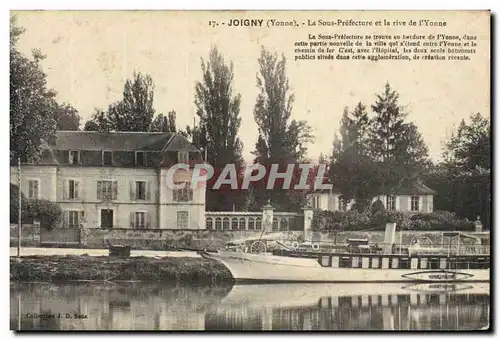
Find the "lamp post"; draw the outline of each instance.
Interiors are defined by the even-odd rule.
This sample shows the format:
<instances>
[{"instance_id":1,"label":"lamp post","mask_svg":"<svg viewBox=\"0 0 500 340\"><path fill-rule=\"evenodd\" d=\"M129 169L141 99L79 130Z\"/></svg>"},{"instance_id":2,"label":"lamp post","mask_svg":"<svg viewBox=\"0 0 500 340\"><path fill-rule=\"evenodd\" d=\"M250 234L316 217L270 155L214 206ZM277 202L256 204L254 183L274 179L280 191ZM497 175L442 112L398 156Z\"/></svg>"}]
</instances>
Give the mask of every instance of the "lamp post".
<instances>
[{"instance_id":1,"label":"lamp post","mask_svg":"<svg viewBox=\"0 0 500 340\"><path fill-rule=\"evenodd\" d=\"M21 257L21 231L22 223L21 218L22 214L21 209L22 211L22 200L21 179L21 162L19 157L18 160L18 238L17 253L17 257Z\"/></svg>"}]
</instances>

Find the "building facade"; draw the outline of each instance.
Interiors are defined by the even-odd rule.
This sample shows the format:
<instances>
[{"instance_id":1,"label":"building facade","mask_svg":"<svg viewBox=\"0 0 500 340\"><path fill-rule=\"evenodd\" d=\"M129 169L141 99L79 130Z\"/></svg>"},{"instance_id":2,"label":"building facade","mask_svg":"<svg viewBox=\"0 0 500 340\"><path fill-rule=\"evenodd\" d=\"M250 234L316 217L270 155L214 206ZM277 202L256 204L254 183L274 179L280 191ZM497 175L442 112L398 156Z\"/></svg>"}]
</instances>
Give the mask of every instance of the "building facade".
<instances>
[{"instance_id":1,"label":"building facade","mask_svg":"<svg viewBox=\"0 0 500 340\"><path fill-rule=\"evenodd\" d=\"M82 224L88 228L184 229L205 229L205 186L190 187L193 165L203 162L201 152L183 136L175 133L111 132L68 131L58 131L54 141L45 147L39 161L33 164L21 164L21 190L28 199L33 198L47 199L59 204L63 211L62 225L66 227L75 227ZM183 189L175 189L167 185L167 174L169 169L177 163L190 164L189 170L178 169L174 174L173 180L175 184L185 184ZM11 182L17 184L18 170L16 166L11 166Z\"/></svg>"},{"instance_id":2,"label":"building facade","mask_svg":"<svg viewBox=\"0 0 500 340\"><path fill-rule=\"evenodd\" d=\"M433 199L435 192L423 183L416 183L413 185L399 190L398 194L390 195L381 195L377 196L372 199L372 204L378 200L382 202L386 210L395 211L415 212L428 213L433 212ZM309 204L315 209L330 211L348 211L356 201L353 199L348 202L343 201L339 192L333 191L318 191L310 194L308 197Z\"/></svg>"}]
</instances>

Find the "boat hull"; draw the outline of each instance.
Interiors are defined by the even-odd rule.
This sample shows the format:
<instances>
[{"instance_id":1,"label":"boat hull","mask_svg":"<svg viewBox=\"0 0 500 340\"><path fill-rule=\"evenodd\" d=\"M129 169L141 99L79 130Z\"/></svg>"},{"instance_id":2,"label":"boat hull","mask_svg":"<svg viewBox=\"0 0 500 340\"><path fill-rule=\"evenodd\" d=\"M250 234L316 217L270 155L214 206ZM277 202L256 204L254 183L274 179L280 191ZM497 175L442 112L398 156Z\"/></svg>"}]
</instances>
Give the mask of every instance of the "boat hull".
<instances>
[{"instance_id":1,"label":"boat hull","mask_svg":"<svg viewBox=\"0 0 500 340\"><path fill-rule=\"evenodd\" d=\"M207 253L203 255L208 258L215 259L223 264L230 270L236 283L289 283L293 282L300 283L353 283L408 282L490 282L490 269L449 270L431 269L385 269L363 268L342 268L322 267L316 258L301 258L281 256L276 256L268 254L252 254L239 252L219 251L215 253Z\"/></svg>"}]
</instances>

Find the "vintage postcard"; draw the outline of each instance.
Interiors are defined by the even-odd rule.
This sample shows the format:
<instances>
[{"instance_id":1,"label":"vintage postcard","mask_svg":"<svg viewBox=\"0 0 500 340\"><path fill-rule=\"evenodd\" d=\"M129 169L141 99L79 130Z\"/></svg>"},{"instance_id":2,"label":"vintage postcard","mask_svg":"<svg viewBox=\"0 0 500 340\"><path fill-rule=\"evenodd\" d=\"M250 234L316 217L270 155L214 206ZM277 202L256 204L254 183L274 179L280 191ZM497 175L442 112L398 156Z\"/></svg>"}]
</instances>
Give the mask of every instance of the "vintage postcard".
<instances>
[{"instance_id":1,"label":"vintage postcard","mask_svg":"<svg viewBox=\"0 0 500 340\"><path fill-rule=\"evenodd\" d=\"M10 16L10 328L14 331L188 331L437 331L490 330L491 127L490 58L490 11L11 11Z\"/></svg>"}]
</instances>

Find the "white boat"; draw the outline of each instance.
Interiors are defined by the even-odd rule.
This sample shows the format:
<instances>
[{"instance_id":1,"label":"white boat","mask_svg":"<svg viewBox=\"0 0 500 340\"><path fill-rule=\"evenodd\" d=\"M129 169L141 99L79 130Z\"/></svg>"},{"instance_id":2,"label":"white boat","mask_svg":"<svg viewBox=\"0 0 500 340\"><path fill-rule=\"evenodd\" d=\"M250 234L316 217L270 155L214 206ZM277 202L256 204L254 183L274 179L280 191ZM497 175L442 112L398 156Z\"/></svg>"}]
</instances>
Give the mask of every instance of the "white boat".
<instances>
[{"instance_id":1,"label":"white boat","mask_svg":"<svg viewBox=\"0 0 500 340\"><path fill-rule=\"evenodd\" d=\"M483 251L470 251L473 247L462 247L462 251L458 252L456 248L434 247L432 252L413 251L401 252L395 254L388 250L363 253L319 251L319 247L313 244L311 251L283 250L277 249L272 253L265 252L251 253L246 249L219 250L215 252L199 252L204 257L219 261L229 269L236 283L356 283L401 282L490 282L490 254L484 252L484 246L482 246ZM460 233L448 233L448 236L464 236ZM470 252L463 252L466 248Z\"/></svg>"},{"instance_id":2,"label":"white boat","mask_svg":"<svg viewBox=\"0 0 500 340\"><path fill-rule=\"evenodd\" d=\"M418 265L429 259L424 257L412 259L407 257L403 260L415 263L415 268L401 269L394 263L404 259L399 256L391 255L381 255L377 256L354 254L320 254L306 257L279 256L271 254L255 254L220 250L215 253L202 253L202 256L219 261L229 269L237 283L317 282L321 283L397 282L490 282L490 268L479 269L418 269ZM349 263L357 263L359 267L353 266L343 268L338 266L341 259ZM445 258L435 258L446 267L446 262L440 260ZM378 262L376 268L373 267L374 262ZM482 257L489 262L489 258Z\"/></svg>"}]
</instances>

